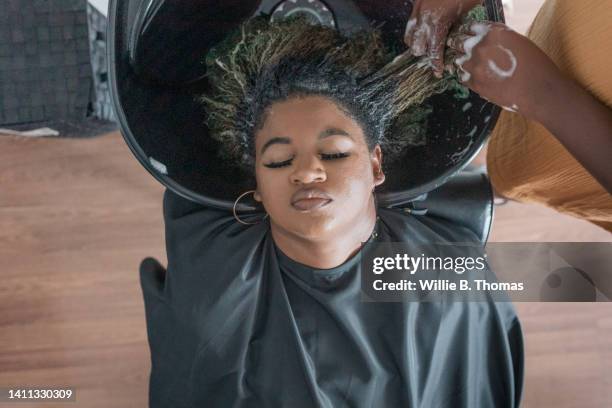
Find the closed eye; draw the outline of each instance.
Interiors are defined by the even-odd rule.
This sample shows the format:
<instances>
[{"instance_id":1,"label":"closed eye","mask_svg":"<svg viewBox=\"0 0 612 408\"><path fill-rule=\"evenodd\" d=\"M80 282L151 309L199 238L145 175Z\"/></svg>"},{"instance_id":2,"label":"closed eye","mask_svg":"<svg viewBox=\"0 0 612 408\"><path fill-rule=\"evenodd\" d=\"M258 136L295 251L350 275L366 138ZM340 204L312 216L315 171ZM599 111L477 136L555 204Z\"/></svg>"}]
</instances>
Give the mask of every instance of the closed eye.
<instances>
[{"instance_id":1,"label":"closed eye","mask_svg":"<svg viewBox=\"0 0 612 408\"><path fill-rule=\"evenodd\" d=\"M349 153L334 153L332 154L321 154L321 160L332 160L344 158L351 156ZM294 158L292 158L281 162L272 162L264 165L265 167L272 168L280 168L290 166Z\"/></svg>"},{"instance_id":2,"label":"closed eye","mask_svg":"<svg viewBox=\"0 0 612 408\"><path fill-rule=\"evenodd\" d=\"M285 167L290 165L293 159L294 158L292 158L285 161L279 162L272 162L268 164L264 164L265 167L272 168L278 168Z\"/></svg>"},{"instance_id":3,"label":"closed eye","mask_svg":"<svg viewBox=\"0 0 612 408\"><path fill-rule=\"evenodd\" d=\"M321 154L323 160L330 160L344 158L350 156L350 154L348 153L336 153L332 154Z\"/></svg>"}]
</instances>

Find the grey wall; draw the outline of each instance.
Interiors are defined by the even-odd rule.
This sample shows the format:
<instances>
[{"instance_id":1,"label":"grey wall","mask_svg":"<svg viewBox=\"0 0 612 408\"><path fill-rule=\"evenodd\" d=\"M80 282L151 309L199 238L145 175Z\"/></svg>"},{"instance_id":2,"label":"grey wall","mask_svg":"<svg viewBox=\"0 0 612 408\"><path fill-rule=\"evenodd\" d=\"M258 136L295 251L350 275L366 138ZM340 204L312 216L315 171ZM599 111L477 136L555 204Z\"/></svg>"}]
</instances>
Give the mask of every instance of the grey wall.
<instances>
[{"instance_id":1,"label":"grey wall","mask_svg":"<svg viewBox=\"0 0 612 408\"><path fill-rule=\"evenodd\" d=\"M90 59L87 0L0 0L0 124L5 125L60 119L81 119L87 116L93 85L92 69Z\"/></svg>"},{"instance_id":2,"label":"grey wall","mask_svg":"<svg viewBox=\"0 0 612 408\"><path fill-rule=\"evenodd\" d=\"M89 3L88 8L89 34L91 61L93 76L93 86L92 103L93 115L98 118L112 121L116 121L113 111L110 93L106 52L106 39L107 17Z\"/></svg>"},{"instance_id":3,"label":"grey wall","mask_svg":"<svg viewBox=\"0 0 612 408\"><path fill-rule=\"evenodd\" d=\"M107 16L108 8L108 0L89 0L89 3L92 5L105 16Z\"/></svg>"}]
</instances>

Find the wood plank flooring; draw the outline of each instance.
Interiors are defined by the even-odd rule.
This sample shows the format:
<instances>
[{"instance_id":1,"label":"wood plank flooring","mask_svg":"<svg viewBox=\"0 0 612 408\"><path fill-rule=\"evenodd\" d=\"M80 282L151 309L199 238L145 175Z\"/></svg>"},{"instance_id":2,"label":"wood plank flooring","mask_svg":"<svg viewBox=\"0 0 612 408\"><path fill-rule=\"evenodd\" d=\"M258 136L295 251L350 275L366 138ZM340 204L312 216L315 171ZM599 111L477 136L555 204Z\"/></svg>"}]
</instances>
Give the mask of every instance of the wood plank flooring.
<instances>
[{"instance_id":1,"label":"wood plank flooring","mask_svg":"<svg viewBox=\"0 0 612 408\"><path fill-rule=\"evenodd\" d=\"M153 255L166 264L162 212L162 187L136 161L118 132L91 139L30 139L8 136L0 138L0 387L32 385L76 387L77 403L54 405L84 408L146 407L148 374L150 367L142 298L138 278L138 265L142 258ZM612 400L612 304L525 304L516 304L525 332L526 350L526 373L524 407L603 407ZM611 241L610 234L599 228L540 207L512 203L498 208L491 239L499 241ZM18 404L22 407L34 407L43 405ZM0 407L17 405L0 403Z\"/></svg>"}]
</instances>

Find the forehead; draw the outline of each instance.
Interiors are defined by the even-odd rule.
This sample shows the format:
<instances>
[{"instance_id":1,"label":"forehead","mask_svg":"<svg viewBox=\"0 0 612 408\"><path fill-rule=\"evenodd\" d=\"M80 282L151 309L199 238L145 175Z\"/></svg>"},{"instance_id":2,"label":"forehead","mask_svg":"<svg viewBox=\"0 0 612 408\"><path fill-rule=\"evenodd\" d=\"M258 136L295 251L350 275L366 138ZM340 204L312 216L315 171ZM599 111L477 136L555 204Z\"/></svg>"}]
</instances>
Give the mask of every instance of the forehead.
<instances>
[{"instance_id":1,"label":"forehead","mask_svg":"<svg viewBox=\"0 0 612 408\"><path fill-rule=\"evenodd\" d=\"M352 135L362 135L362 130L358 123L344 112L333 100L322 96L307 96L303 97L294 97L285 101L273 103L267 110L264 123L257 136L257 143L263 143L269 138L278 136L291 137L297 134L317 136L319 131L329 126L339 127Z\"/></svg>"}]
</instances>

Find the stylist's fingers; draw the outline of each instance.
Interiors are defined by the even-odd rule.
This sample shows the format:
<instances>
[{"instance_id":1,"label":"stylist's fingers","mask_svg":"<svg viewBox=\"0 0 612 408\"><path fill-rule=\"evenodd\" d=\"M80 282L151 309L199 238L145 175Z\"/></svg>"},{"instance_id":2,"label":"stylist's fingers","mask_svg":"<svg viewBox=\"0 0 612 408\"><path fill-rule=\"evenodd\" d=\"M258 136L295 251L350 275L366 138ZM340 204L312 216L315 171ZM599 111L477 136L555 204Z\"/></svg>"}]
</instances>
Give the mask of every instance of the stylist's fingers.
<instances>
[{"instance_id":1,"label":"stylist's fingers","mask_svg":"<svg viewBox=\"0 0 612 408\"><path fill-rule=\"evenodd\" d=\"M412 0L412 6L411 13L406 25L404 36L404 42L410 51L414 41L414 35L419 21L420 13L420 4L421 0Z\"/></svg>"},{"instance_id":2,"label":"stylist's fingers","mask_svg":"<svg viewBox=\"0 0 612 408\"><path fill-rule=\"evenodd\" d=\"M453 74L455 74L456 70L456 66L452 63L448 63L444 65L444 70L452 75Z\"/></svg>"},{"instance_id":3,"label":"stylist's fingers","mask_svg":"<svg viewBox=\"0 0 612 408\"><path fill-rule=\"evenodd\" d=\"M411 47L411 51L412 55L417 56L422 56L427 53L428 43L428 38L431 33L431 27L425 22L421 22L415 30L412 40Z\"/></svg>"},{"instance_id":4,"label":"stylist's fingers","mask_svg":"<svg viewBox=\"0 0 612 408\"><path fill-rule=\"evenodd\" d=\"M417 18L415 17L411 17L408 21L406 27L404 35L404 42L408 49L411 49L413 41L415 29L416 29L417 22Z\"/></svg>"},{"instance_id":5,"label":"stylist's fingers","mask_svg":"<svg viewBox=\"0 0 612 408\"><path fill-rule=\"evenodd\" d=\"M440 25L435 28L434 34L430 37L428 47L428 53L434 68L434 75L439 78L442 77L444 70L444 55L446 38L450 29L450 25Z\"/></svg>"},{"instance_id":6,"label":"stylist's fingers","mask_svg":"<svg viewBox=\"0 0 612 408\"><path fill-rule=\"evenodd\" d=\"M455 49L456 53L453 60L453 66L458 78L460 82L469 87L473 81L472 70L473 72L474 67L469 55L468 55L463 51Z\"/></svg>"},{"instance_id":7,"label":"stylist's fingers","mask_svg":"<svg viewBox=\"0 0 612 408\"><path fill-rule=\"evenodd\" d=\"M465 65L456 65L456 68L457 76L460 82L465 85L469 87L471 87L472 82L472 77L471 72L469 67L466 63Z\"/></svg>"},{"instance_id":8,"label":"stylist's fingers","mask_svg":"<svg viewBox=\"0 0 612 408\"><path fill-rule=\"evenodd\" d=\"M472 36L465 34L459 34L448 38L447 43L448 47L454 50L459 53L465 53L465 45L466 43Z\"/></svg>"}]
</instances>

